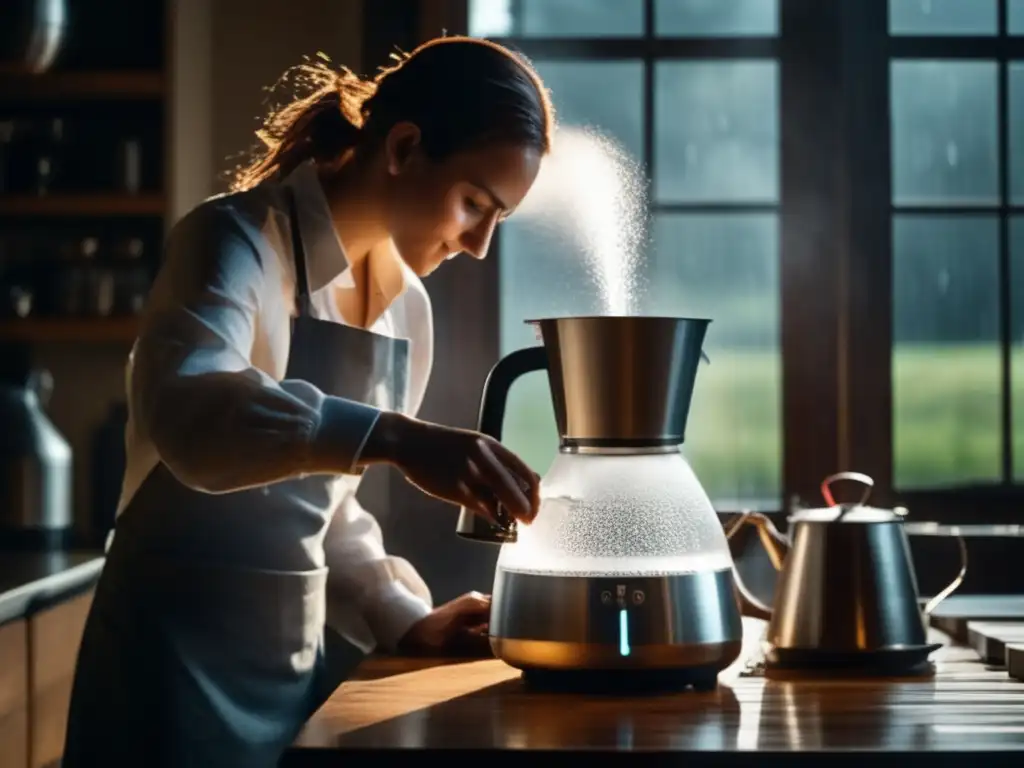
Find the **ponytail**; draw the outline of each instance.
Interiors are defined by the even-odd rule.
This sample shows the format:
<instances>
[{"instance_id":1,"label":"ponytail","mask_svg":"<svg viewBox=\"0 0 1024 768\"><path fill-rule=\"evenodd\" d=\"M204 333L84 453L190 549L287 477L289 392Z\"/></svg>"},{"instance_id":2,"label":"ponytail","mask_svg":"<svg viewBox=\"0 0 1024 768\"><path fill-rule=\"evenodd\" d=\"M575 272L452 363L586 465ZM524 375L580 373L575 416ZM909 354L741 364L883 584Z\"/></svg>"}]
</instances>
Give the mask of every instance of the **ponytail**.
<instances>
[{"instance_id":1,"label":"ponytail","mask_svg":"<svg viewBox=\"0 0 1024 768\"><path fill-rule=\"evenodd\" d=\"M442 37L421 45L410 54L393 54L393 65L381 68L373 79L363 79L347 69L333 70L322 53L316 63L305 63L287 70L275 87L289 84L296 98L278 111L272 112L256 135L261 143L250 162L232 173L231 191L244 191L274 176L285 176L308 159L329 164L367 139L379 142L398 121L411 121L421 128L424 153L432 159L442 159L452 153L488 142L514 142L548 152L555 119L549 95L528 60L490 41L465 37Z\"/></svg>"},{"instance_id":2,"label":"ponytail","mask_svg":"<svg viewBox=\"0 0 1024 768\"><path fill-rule=\"evenodd\" d=\"M357 144L363 122L363 105L376 93L376 83L361 78L347 69L333 70L322 61L313 64L307 63L288 69L275 87L291 82L299 96L282 108L270 114L256 135L260 143L249 163L237 169L233 174L230 185L232 193L247 190L276 175L285 176L305 161L312 159L321 162L335 159Z\"/></svg>"}]
</instances>

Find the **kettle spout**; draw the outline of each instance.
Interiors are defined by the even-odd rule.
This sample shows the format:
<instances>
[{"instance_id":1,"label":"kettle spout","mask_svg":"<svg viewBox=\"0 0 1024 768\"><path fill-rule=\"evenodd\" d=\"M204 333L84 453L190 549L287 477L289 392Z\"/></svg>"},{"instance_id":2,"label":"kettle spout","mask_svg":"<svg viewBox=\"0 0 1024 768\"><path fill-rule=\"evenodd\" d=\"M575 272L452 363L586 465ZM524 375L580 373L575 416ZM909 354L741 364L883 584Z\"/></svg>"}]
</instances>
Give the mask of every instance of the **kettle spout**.
<instances>
[{"instance_id":1,"label":"kettle spout","mask_svg":"<svg viewBox=\"0 0 1024 768\"><path fill-rule=\"evenodd\" d=\"M733 568L735 594L739 606L741 615L768 621L772 618L772 608L764 604L751 593L743 581L737 569Z\"/></svg>"},{"instance_id":2,"label":"kettle spout","mask_svg":"<svg viewBox=\"0 0 1024 768\"><path fill-rule=\"evenodd\" d=\"M746 525L753 525L757 530L758 536L774 569L780 572L790 549L788 541L765 515L748 511L738 516L727 524L724 529L727 540L731 541L737 532ZM770 621L772 617L772 609L756 598L745 585L735 565L733 570L736 598L742 615Z\"/></svg>"},{"instance_id":3,"label":"kettle spout","mask_svg":"<svg viewBox=\"0 0 1024 768\"><path fill-rule=\"evenodd\" d=\"M781 571L790 548L788 539L780 533L770 519L761 513L748 512L742 514L729 524L725 531L727 539L731 539L745 524L753 525L757 530L759 538L772 565L777 571Z\"/></svg>"},{"instance_id":4,"label":"kettle spout","mask_svg":"<svg viewBox=\"0 0 1024 768\"><path fill-rule=\"evenodd\" d=\"M790 551L790 547L788 539L782 535L767 516L759 515L759 519L756 523L759 537L774 568L778 571L782 570L783 564Z\"/></svg>"}]
</instances>

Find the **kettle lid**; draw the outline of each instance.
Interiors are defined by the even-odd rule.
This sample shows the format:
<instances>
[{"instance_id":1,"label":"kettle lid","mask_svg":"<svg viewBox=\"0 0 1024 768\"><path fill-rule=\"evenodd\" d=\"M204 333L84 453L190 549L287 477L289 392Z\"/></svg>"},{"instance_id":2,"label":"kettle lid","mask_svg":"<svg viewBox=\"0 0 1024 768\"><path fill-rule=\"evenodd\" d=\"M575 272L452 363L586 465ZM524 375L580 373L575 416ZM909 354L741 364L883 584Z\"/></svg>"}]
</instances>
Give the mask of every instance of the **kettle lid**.
<instances>
[{"instance_id":1,"label":"kettle lid","mask_svg":"<svg viewBox=\"0 0 1024 768\"><path fill-rule=\"evenodd\" d=\"M866 474L855 472L840 472L824 478L821 485L821 493L828 507L800 510L789 517L790 522L850 523L854 524L899 522L903 520L907 514L907 510L902 507L891 509L872 507L866 504L874 485L873 479ZM861 497L855 502L836 503L831 488L833 483L843 480L860 483L863 487Z\"/></svg>"}]
</instances>

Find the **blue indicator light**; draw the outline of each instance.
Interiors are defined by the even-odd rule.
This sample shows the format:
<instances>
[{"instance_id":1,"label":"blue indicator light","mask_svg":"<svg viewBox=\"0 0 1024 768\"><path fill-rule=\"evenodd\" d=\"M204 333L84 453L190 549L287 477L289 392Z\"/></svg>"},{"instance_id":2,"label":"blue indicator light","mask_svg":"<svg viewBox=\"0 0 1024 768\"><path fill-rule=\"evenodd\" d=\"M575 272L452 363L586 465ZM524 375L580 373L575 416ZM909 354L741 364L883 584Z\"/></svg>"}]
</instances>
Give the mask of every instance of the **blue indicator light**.
<instances>
[{"instance_id":1,"label":"blue indicator light","mask_svg":"<svg viewBox=\"0 0 1024 768\"><path fill-rule=\"evenodd\" d=\"M619 651L621 656L629 656L630 650L627 610L621 609L619 613Z\"/></svg>"}]
</instances>

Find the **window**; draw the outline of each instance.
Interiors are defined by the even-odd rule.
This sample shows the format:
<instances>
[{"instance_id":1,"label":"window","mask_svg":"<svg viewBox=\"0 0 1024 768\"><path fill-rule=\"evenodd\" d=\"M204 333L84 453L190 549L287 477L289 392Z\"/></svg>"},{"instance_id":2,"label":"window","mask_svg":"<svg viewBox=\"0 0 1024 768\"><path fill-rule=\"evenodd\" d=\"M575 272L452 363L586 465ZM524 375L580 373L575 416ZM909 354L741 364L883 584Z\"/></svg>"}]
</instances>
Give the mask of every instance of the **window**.
<instances>
[{"instance_id":1,"label":"window","mask_svg":"<svg viewBox=\"0 0 1024 768\"><path fill-rule=\"evenodd\" d=\"M736 504L777 509L782 495L782 361L780 341L780 127L779 8L776 0L470 0L469 33L506 43L528 54L551 90L562 125L586 127L611 138L643 168L647 178L650 227L642 278L646 288L638 308L641 313L713 318L706 349L712 361L699 372L683 450L718 506ZM501 228L498 246L501 353L534 343L533 331L522 322L528 318L602 311L581 254L557 235L515 217ZM512 389L505 429L505 441L541 473L547 468L558 444L545 376L532 373Z\"/></svg>"},{"instance_id":2,"label":"window","mask_svg":"<svg viewBox=\"0 0 1024 768\"><path fill-rule=\"evenodd\" d=\"M1024 479L1024 300L1021 290L1024 262L1024 80L1024 38L1024 3L1018 0L889 0L889 78L891 185L892 372L892 485L899 490L1009 486Z\"/></svg>"},{"instance_id":3,"label":"window","mask_svg":"<svg viewBox=\"0 0 1024 768\"><path fill-rule=\"evenodd\" d=\"M916 520L1018 522L1024 489L1024 58L1024 0L467 0L473 34L492 36L527 53L548 80L565 122L594 126L618 141L647 171L650 221L644 312L712 316L708 348L712 362L700 371L684 450L721 510L731 503L784 510L793 499L816 504L820 479L839 469L861 470L875 478L874 504L908 506ZM474 279L481 316L496 326L465 333L487 365L501 352L534 342L524 317L595 310L582 267L554 237L513 219L500 234L493 274ZM542 471L557 446L548 395L540 375L514 389L506 429L509 443Z\"/></svg>"},{"instance_id":4,"label":"window","mask_svg":"<svg viewBox=\"0 0 1024 768\"><path fill-rule=\"evenodd\" d=\"M875 503L906 505L916 518L954 522L1018 521L1024 474L1024 359L1020 269L1024 264L1021 139L1024 111L1024 3L1019 0L844 0L837 45L843 50L842 101L844 132L841 160L847 167L843 190L847 230L837 239L848 251L839 284L844 292L847 360L838 378L849 394L846 411L839 414L851 465L876 477Z\"/></svg>"}]
</instances>

